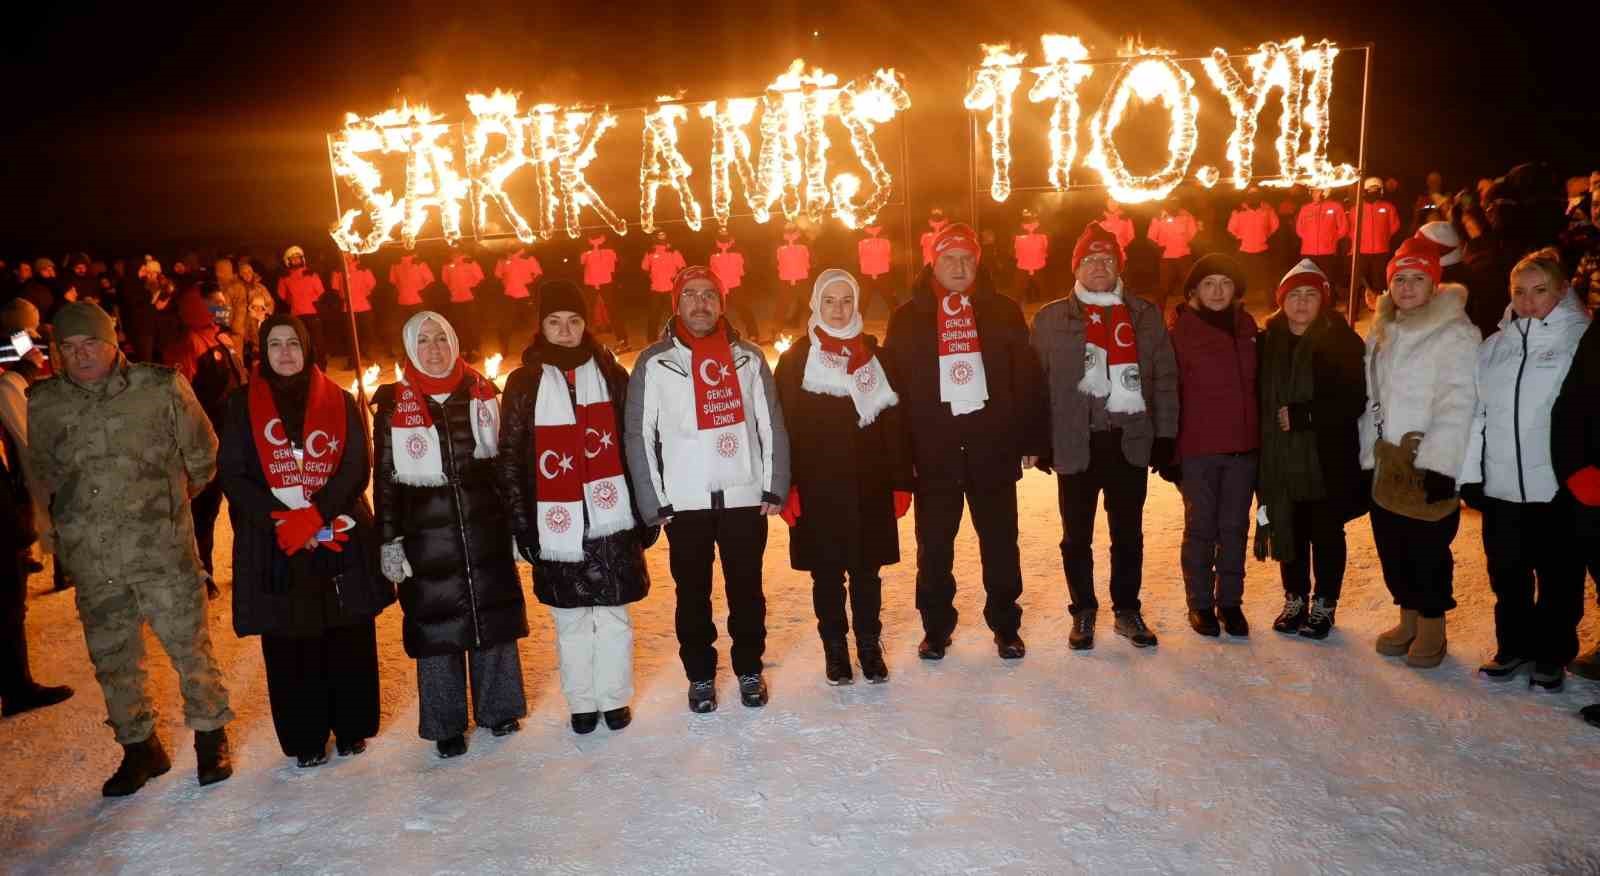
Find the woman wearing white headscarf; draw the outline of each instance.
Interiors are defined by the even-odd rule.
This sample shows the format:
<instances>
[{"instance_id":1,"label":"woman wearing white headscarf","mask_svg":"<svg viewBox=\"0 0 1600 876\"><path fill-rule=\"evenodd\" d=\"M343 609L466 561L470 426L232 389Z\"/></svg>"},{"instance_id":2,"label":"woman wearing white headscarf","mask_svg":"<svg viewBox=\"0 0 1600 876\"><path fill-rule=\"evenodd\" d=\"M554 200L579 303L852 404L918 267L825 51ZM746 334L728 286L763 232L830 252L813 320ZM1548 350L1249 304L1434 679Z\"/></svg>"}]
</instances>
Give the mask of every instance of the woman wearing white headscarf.
<instances>
[{"instance_id":1,"label":"woman wearing white headscarf","mask_svg":"<svg viewBox=\"0 0 1600 876\"><path fill-rule=\"evenodd\" d=\"M512 533L497 492L494 469L499 425L498 389L462 361L455 331L445 318L427 310L413 315L402 329L406 358L403 381L382 387L373 399L375 448L374 499L381 533L383 574L397 584L404 616L403 641L407 653L418 660L421 737L436 741L441 758L465 753L469 670L474 718L498 737L518 730L527 710L516 641L528 634L524 597L514 562Z\"/></svg>"},{"instance_id":2,"label":"woman wearing white headscarf","mask_svg":"<svg viewBox=\"0 0 1600 876\"><path fill-rule=\"evenodd\" d=\"M912 484L910 461L896 394L878 357L877 339L864 333L858 308L859 284L847 270L827 269L814 282L807 334L781 356L775 372L778 395L790 433L793 484L784 516L792 525L790 547L792 567L812 573L814 606L823 643L828 684L853 683L846 637L850 626L846 616L846 575L860 666L869 683L888 681L880 639L881 567L899 562L897 518L909 507Z\"/></svg>"}]
</instances>

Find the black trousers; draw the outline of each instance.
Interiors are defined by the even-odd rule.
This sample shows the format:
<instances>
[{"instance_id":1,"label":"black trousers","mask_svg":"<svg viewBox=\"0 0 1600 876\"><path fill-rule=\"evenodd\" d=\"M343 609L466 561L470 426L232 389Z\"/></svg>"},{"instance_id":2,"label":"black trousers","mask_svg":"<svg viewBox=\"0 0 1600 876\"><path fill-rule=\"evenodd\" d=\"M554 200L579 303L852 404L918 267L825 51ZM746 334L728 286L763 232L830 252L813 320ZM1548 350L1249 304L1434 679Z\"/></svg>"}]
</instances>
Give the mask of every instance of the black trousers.
<instances>
[{"instance_id":1,"label":"black trousers","mask_svg":"<svg viewBox=\"0 0 1600 876\"><path fill-rule=\"evenodd\" d=\"M766 604L762 583L762 561L768 537L768 520L757 507L732 509L679 511L665 528L670 548L669 563L676 590L675 627L686 676L690 682L715 679L717 666L716 629L711 603L713 559L720 553L728 611L727 630L732 641L731 662L736 675L761 673L766 634Z\"/></svg>"},{"instance_id":2,"label":"black trousers","mask_svg":"<svg viewBox=\"0 0 1600 876\"><path fill-rule=\"evenodd\" d=\"M885 317L891 317L898 304L895 287L890 274L885 274L875 278L864 276L860 278L861 298L857 308L864 319L868 317L870 303L877 298L884 302Z\"/></svg>"},{"instance_id":3,"label":"black trousers","mask_svg":"<svg viewBox=\"0 0 1600 876\"><path fill-rule=\"evenodd\" d=\"M1250 303L1266 306L1275 306L1275 291L1279 277L1274 272L1274 258L1269 250L1258 253L1247 253L1239 252L1235 256L1245 272L1246 287L1245 300Z\"/></svg>"},{"instance_id":4,"label":"black trousers","mask_svg":"<svg viewBox=\"0 0 1600 876\"><path fill-rule=\"evenodd\" d=\"M26 615L27 577L23 572L19 554L13 551L0 556L0 699L24 693L32 688L33 684L29 666L25 620Z\"/></svg>"},{"instance_id":5,"label":"black trousers","mask_svg":"<svg viewBox=\"0 0 1600 876\"><path fill-rule=\"evenodd\" d=\"M1128 463L1121 450L1121 430L1092 431L1090 465L1083 473L1058 475L1058 500L1063 526L1063 538L1060 546L1070 599L1069 611L1074 615L1086 610L1097 610L1099 605L1094 590L1093 538L1097 505L1103 493L1110 534L1110 593L1114 612L1141 610L1143 543L1142 517L1148 486L1148 469Z\"/></svg>"},{"instance_id":6,"label":"black trousers","mask_svg":"<svg viewBox=\"0 0 1600 876\"><path fill-rule=\"evenodd\" d=\"M354 355L358 348L366 362L371 362L385 346L379 339L374 311L368 310L354 314L356 336L347 347L347 352L350 357L350 365L354 367ZM350 331L349 327L345 326L346 333Z\"/></svg>"},{"instance_id":7,"label":"black trousers","mask_svg":"<svg viewBox=\"0 0 1600 876\"><path fill-rule=\"evenodd\" d=\"M445 314L454 329L458 339L462 356L469 358L479 352L478 302L473 300L458 302L450 302Z\"/></svg>"},{"instance_id":8,"label":"black trousers","mask_svg":"<svg viewBox=\"0 0 1600 876\"><path fill-rule=\"evenodd\" d=\"M330 732L339 740L351 742L377 735L379 716L378 662L375 623L371 620L353 625L327 628L320 637L261 636L272 718L281 749L286 756L297 757L325 751Z\"/></svg>"},{"instance_id":9,"label":"black trousers","mask_svg":"<svg viewBox=\"0 0 1600 876\"><path fill-rule=\"evenodd\" d=\"M215 538L215 527L223 499L220 476L214 478L204 489L191 500L191 511L194 524L197 546L203 566L208 576L214 574L213 557Z\"/></svg>"},{"instance_id":10,"label":"black trousers","mask_svg":"<svg viewBox=\"0 0 1600 876\"><path fill-rule=\"evenodd\" d=\"M1045 298L1045 294L1037 274L1018 270L1017 286L1018 290L1016 298L1019 304L1024 304Z\"/></svg>"},{"instance_id":11,"label":"black trousers","mask_svg":"<svg viewBox=\"0 0 1600 876\"><path fill-rule=\"evenodd\" d=\"M844 639L850 630L850 622L846 615L846 570L812 570L812 597L820 637L825 640ZM848 601L850 614L854 616L857 642L877 639L881 634L881 621L882 585L878 567L865 567L849 571Z\"/></svg>"},{"instance_id":12,"label":"black trousers","mask_svg":"<svg viewBox=\"0 0 1600 876\"><path fill-rule=\"evenodd\" d=\"M1596 582L1597 600L1600 600L1600 508L1578 506L1575 510L1577 537L1580 548L1582 560L1588 571L1590 578Z\"/></svg>"},{"instance_id":13,"label":"black trousers","mask_svg":"<svg viewBox=\"0 0 1600 876\"><path fill-rule=\"evenodd\" d=\"M1577 538L1572 501L1563 497L1548 503L1516 503L1485 498L1482 534L1491 587L1496 596L1495 622L1498 651L1503 656L1518 656L1544 663L1564 666L1577 656L1579 648L1577 628L1584 611L1584 564Z\"/></svg>"},{"instance_id":14,"label":"black trousers","mask_svg":"<svg viewBox=\"0 0 1600 876\"><path fill-rule=\"evenodd\" d=\"M1460 525L1460 512L1456 511L1438 521L1421 521L1395 514L1375 505L1370 512L1374 541L1385 582L1395 601L1403 609L1417 610L1424 618L1442 618L1445 612L1456 607L1453 597L1453 557L1451 545Z\"/></svg>"},{"instance_id":15,"label":"black trousers","mask_svg":"<svg viewBox=\"0 0 1600 876\"><path fill-rule=\"evenodd\" d=\"M811 288L806 282L780 281L776 298L774 318L775 334L790 333L795 331L797 326L804 326L807 320Z\"/></svg>"},{"instance_id":16,"label":"black trousers","mask_svg":"<svg viewBox=\"0 0 1600 876\"><path fill-rule=\"evenodd\" d=\"M1183 284L1194 261L1193 255L1175 258L1161 258L1159 265L1159 301L1164 315L1167 311L1169 303L1175 300L1181 302L1184 297Z\"/></svg>"},{"instance_id":17,"label":"black trousers","mask_svg":"<svg viewBox=\"0 0 1600 876\"><path fill-rule=\"evenodd\" d=\"M1387 253L1368 254L1364 253L1357 256L1357 272L1353 280L1356 301L1360 307L1366 289L1372 289L1375 295L1382 293L1387 288L1387 266L1391 256Z\"/></svg>"},{"instance_id":18,"label":"black trousers","mask_svg":"<svg viewBox=\"0 0 1600 876\"><path fill-rule=\"evenodd\" d=\"M1312 596L1312 576L1315 575L1315 598L1334 605L1340 598L1347 562L1347 544L1343 517L1325 501L1297 502L1293 505L1294 560L1280 563L1280 574L1285 593L1306 598Z\"/></svg>"},{"instance_id":19,"label":"black trousers","mask_svg":"<svg viewBox=\"0 0 1600 876\"><path fill-rule=\"evenodd\" d=\"M672 302L672 297L671 293L650 291L648 296L645 343L653 343L659 336L663 325L673 315Z\"/></svg>"},{"instance_id":20,"label":"black trousers","mask_svg":"<svg viewBox=\"0 0 1600 876\"><path fill-rule=\"evenodd\" d=\"M531 294L525 298L499 298L499 317L493 321L499 351L509 360L503 370L514 367L511 363L519 358L521 352L530 344L539 331L537 295Z\"/></svg>"},{"instance_id":21,"label":"black trousers","mask_svg":"<svg viewBox=\"0 0 1600 876\"><path fill-rule=\"evenodd\" d=\"M616 284L607 284L599 287L584 286L584 290L589 307L591 321L597 324L599 328L609 330L620 344L628 344L627 320L620 299ZM600 320L597 315L596 299L604 304L607 320Z\"/></svg>"},{"instance_id":22,"label":"black trousers","mask_svg":"<svg viewBox=\"0 0 1600 876\"><path fill-rule=\"evenodd\" d=\"M725 300L726 308L730 314L736 316L746 338L753 341L761 337L760 326L752 306L754 292L743 285L730 290Z\"/></svg>"},{"instance_id":23,"label":"black trousers","mask_svg":"<svg viewBox=\"0 0 1600 876\"><path fill-rule=\"evenodd\" d=\"M306 328L312 347L313 360L320 369L327 370L327 340L322 317L315 314L298 316Z\"/></svg>"},{"instance_id":24,"label":"black trousers","mask_svg":"<svg viewBox=\"0 0 1600 876\"><path fill-rule=\"evenodd\" d=\"M958 585L953 574L954 546L965 504L970 509L978 540L985 594L984 619L994 633L1014 637L1020 629L1022 610L1018 603L1023 588L1018 543L1017 495L1015 482L935 488L917 487L914 508L918 563L916 582L916 602L928 640L939 642L949 637L957 625L958 613L953 604Z\"/></svg>"}]
</instances>

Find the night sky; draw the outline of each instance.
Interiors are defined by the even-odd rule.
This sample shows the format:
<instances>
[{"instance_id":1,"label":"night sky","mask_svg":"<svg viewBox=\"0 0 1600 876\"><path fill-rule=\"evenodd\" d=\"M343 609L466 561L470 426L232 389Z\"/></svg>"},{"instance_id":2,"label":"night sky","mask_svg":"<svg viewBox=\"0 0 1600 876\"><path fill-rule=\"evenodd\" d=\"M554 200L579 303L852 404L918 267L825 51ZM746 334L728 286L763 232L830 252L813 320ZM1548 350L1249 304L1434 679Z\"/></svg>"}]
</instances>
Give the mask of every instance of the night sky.
<instances>
[{"instance_id":1,"label":"night sky","mask_svg":"<svg viewBox=\"0 0 1600 876\"><path fill-rule=\"evenodd\" d=\"M696 98L756 93L797 55L849 78L886 65L905 72L915 106L908 134L917 183L912 209L965 198L965 118L959 104L967 67L980 60L979 43L1010 40L1039 58L1037 36L1051 31L1079 35L1103 58L1128 34L1188 56L1302 34L1348 45L1375 42L1369 125L1369 170L1417 185L1428 168L1439 167L1455 187L1530 159L1547 159L1566 175L1599 165L1593 22L1522 19L1517 4L1422 3L1196 4L1123 2L1090 13L1072 4L1025 0L1010 3L704 2L517 4L413 3L380 5L212 4L205 5L41 4L43 11L11 13L0 78L11 113L0 162L0 240L7 251L34 246L206 245L301 236L323 241L334 212L324 138L348 111L377 112L401 94L459 116L466 92L500 86L522 90L525 102L588 100L630 105L683 88ZM613 184L625 216L636 216L636 177ZM1336 158L1353 161L1356 130L1335 126ZM1218 98L1203 77L1196 83L1203 100ZM703 156L689 155L704 186ZM1340 91L1337 102L1359 101L1358 94ZM839 130L834 150L849 155Z\"/></svg>"}]
</instances>

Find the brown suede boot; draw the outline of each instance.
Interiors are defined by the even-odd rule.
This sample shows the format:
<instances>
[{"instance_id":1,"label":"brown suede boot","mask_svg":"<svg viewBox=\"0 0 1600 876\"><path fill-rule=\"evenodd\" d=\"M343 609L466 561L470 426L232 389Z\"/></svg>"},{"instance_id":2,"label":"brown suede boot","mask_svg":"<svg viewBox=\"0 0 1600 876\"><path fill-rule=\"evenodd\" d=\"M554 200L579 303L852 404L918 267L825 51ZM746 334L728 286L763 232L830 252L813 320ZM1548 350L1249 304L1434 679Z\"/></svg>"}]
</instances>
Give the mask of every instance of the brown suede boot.
<instances>
[{"instance_id":1,"label":"brown suede boot","mask_svg":"<svg viewBox=\"0 0 1600 876\"><path fill-rule=\"evenodd\" d=\"M1399 625L1379 635L1376 641L1376 650L1384 656L1399 656L1406 655L1417 635L1419 614L1416 610L1401 609Z\"/></svg>"},{"instance_id":2,"label":"brown suede boot","mask_svg":"<svg viewBox=\"0 0 1600 876\"><path fill-rule=\"evenodd\" d=\"M1418 668L1435 668L1441 663L1447 652L1446 624L1443 616L1436 618L1419 617L1417 621L1417 633L1406 655L1406 663L1410 666Z\"/></svg>"}]
</instances>

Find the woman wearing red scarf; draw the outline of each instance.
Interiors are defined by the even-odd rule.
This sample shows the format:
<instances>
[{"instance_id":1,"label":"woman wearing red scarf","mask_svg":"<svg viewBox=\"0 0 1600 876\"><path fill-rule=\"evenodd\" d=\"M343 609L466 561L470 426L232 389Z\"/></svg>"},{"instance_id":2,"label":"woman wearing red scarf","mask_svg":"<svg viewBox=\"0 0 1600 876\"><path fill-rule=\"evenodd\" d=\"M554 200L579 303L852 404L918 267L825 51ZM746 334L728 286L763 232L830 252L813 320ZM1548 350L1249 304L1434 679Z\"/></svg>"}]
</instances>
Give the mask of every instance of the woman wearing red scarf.
<instances>
[{"instance_id":1,"label":"woman wearing red scarf","mask_svg":"<svg viewBox=\"0 0 1600 876\"><path fill-rule=\"evenodd\" d=\"M854 617L858 658L865 678L873 684L889 680L880 638L881 567L900 561L897 519L909 508L913 477L897 396L878 357L877 339L862 332L862 319L856 305L859 285L848 271L830 267L814 283L808 332L780 357L774 376L790 439L792 485L784 518L791 523L790 555L792 568L811 572L813 603L823 644L826 680L833 685L853 683L847 640L845 577L848 573L850 609Z\"/></svg>"},{"instance_id":2,"label":"woman wearing red scarf","mask_svg":"<svg viewBox=\"0 0 1600 876\"><path fill-rule=\"evenodd\" d=\"M330 731L342 756L361 753L378 728L379 692L375 617L394 600L394 588L377 573L378 543L365 494L369 473L365 420L354 400L310 363L310 339L298 318L282 315L269 318L261 327L259 344L264 360L250 384L230 396L218 456L218 478L227 497L233 533L234 627L238 636L260 635L274 726L283 752L306 768L325 763Z\"/></svg>"},{"instance_id":3,"label":"woman wearing red scarf","mask_svg":"<svg viewBox=\"0 0 1600 876\"><path fill-rule=\"evenodd\" d=\"M543 283L538 292L540 332L523 354L522 366L510 375L505 394L496 469L521 556L534 567L534 594L550 610L556 630L562 686L576 734L592 733L602 716L610 730L619 731L631 722L633 632L627 604L645 598L651 584L643 553L657 538L660 528L643 524L625 468L621 425L629 375L588 332L585 299L574 282L558 280Z\"/></svg>"},{"instance_id":4,"label":"woman wearing red scarf","mask_svg":"<svg viewBox=\"0 0 1600 876\"><path fill-rule=\"evenodd\" d=\"M498 448L499 410L496 386L464 364L454 329L443 316L425 310L409 318L402 331L407 358L402 382L382 387L374 396L375 451L374 498L382 537L382 574L397 585L404 615L403 640L407 654L418 660L421 738L435 741L441 758L466 752L469 670L474 718L498 737L518 730L527 710L516 641L528 634L524 596L513 558L512 532L496 488L494 462Z\"/></svg>"}]
</instances>

